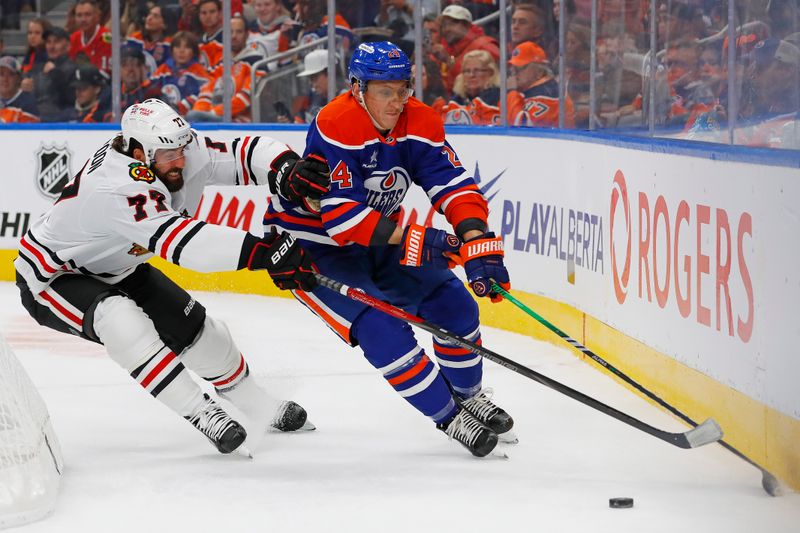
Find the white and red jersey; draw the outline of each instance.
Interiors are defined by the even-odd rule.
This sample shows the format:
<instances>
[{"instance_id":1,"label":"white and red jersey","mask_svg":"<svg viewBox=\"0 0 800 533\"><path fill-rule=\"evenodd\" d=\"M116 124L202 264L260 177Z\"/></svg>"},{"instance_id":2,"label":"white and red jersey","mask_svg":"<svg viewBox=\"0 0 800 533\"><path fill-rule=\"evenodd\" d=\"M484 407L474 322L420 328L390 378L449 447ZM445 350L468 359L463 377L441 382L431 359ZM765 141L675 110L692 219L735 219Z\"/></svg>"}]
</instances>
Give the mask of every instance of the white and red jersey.
<instances>
[{"instance_id":1,"label":"white and red jersey","mask_svg":"<svg viewBox=\"0 0 800 533\"><path fill-rule=\"evenodd\" d=\"M238 270L247 232L238 229L210 224L190 218L196 211L206 185L267 185L267 176L274 159L289 149L285 144L266 137L245 137L229 142L217 142L193 132L194 138L185 151L184 186L174 194L141 162L116 151L110 139L86 162L48 212L35 222L21 240L15 267L35 294L44 290L57 276L73 272L92 276L110 283L116 283L132 272L134 268L154 255L196 271L209 272Z\"/></svg>"}]
</instances>

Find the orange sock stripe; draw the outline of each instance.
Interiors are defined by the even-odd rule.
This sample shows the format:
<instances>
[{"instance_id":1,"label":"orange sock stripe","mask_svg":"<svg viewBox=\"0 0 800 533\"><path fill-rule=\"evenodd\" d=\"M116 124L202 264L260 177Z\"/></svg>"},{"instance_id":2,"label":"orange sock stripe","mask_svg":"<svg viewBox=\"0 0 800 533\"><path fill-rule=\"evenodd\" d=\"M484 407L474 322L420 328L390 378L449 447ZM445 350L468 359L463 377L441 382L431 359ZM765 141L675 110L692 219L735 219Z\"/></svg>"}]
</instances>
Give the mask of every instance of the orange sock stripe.
<instances>
[{"instance_id":1,"label":"orange sock stripe","mask_svg":"<svg viewBox=\"0 0 800 533\"><path fill-rule=\"evenodd\" d=\"M420 374L430 361L427 355L423 354L419 362L410 369L399 375L387 380L391 385L395 386L405 382Z\"/></svg>"}]
</instances>

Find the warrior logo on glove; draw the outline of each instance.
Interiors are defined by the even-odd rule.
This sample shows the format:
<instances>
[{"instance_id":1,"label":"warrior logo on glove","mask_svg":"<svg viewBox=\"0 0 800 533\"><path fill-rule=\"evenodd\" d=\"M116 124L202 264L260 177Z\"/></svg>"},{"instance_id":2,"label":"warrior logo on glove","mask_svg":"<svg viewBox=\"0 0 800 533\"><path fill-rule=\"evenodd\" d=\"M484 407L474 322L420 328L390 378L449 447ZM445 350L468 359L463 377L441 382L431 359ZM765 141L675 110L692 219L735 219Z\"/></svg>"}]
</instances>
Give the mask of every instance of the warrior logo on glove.
<instances>
[{"instance_id":1,"label":"warrior logo on glove","mask_svg":"<svg viewBox=\"0 0 800 533\"><path fill-rule=\"evenodd\" d=\"M503 260L504 252L502 239L490 232L468 240L460 249L460 261L463 265L471 288L477 297L489 297L493 303L501 302L503 297L491 290L493 280L506 290L510 290L509 276Z\"/></svg>"},{"instance_id":2,"label":"warrior logo on glove","mask_svg":"<svg viewBox=\"0 0 800 533\"><path fill-rule=\"evenodd\" d=\"M445 269L452 268L455 264L450 257L458 254L462 243L458 237L441 230L426 227L415 224L409 224L405 229L402 241L403 253L400 264L413 267L428 266Z\"/></svg>"}]
</instances>

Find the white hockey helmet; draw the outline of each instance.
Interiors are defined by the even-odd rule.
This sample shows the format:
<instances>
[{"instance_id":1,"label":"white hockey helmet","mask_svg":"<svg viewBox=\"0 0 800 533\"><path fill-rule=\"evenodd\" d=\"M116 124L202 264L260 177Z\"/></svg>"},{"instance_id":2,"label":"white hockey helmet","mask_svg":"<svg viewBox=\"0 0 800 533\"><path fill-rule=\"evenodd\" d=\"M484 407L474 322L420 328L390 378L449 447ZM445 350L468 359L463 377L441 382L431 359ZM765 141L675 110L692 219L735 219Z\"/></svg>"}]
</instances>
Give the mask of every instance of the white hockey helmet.
<instances>
[{"instance_id":1,"label":"white hockey helmet","mask_svg":"<svg viewBox=\"0 0 800 533\"><path fill-rule=\"evenodd\" d=\"M123 150L127 151L130 147L130 140L134 139L142 145L145 156L145 164L150 165L154 160L156 151L161 149L168 150L174 150L187 145L192 139L191 128L187 121L175 112L169 105L158 99L152 98L131 106L124 112L121 123L123 142Z\"/></svg>"}]
</instances>

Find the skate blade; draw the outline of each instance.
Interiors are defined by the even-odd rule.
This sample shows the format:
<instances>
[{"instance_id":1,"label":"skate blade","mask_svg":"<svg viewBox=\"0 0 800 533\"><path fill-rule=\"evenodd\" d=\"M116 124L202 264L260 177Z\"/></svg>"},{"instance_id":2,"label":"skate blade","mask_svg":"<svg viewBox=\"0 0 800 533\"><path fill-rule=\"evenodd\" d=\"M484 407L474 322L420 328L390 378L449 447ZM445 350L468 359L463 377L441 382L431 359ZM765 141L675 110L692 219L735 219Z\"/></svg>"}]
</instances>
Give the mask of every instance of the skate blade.
<instances>
[{"instance_id":1,"label":"skate blade","mask_svg":"<svg viewBox=\"0 0 800 533\"><path fill-rule=\"evenodd\" d=\"M488 458L492 458L497 459L506 460L510 459L510 457L505 451L494 449L494 450L484 457L484 459Z\"/></svg>"},{"instance_id":2,"label":"skate blade","mask_svg":"<svg viewBox=\"0 0 800 533\"><path fill-rule=\"evenodd\" d=\"M307 419L303 426L296 430L292 431L282 431L269 424L266 428L266 432L271 433L275 433L288 434L304 432L312 431L316 430L316 426Z\"/></svg>"},{"instance_id":3,"label":"skate blade","mask_svg":"<svg viewBox=\"0 0 800 533\"><path fill-rule=\"evenodd\" d=\"M250 449L242 443L234 452L237 455L239 455L248 459L254 459L254 455Z\"/></svg>"},{"instance_id":4,"label":"skate blade","mask_svg":"<svg viewBox=\"0 0 800 533\"><path fill-rule=\"evenodd\" d=\"M498 442L504 444L510 444L514 445L519 443L519 439L513 431L509 431L498 435Z\"/></svg>"}]
</instances>

